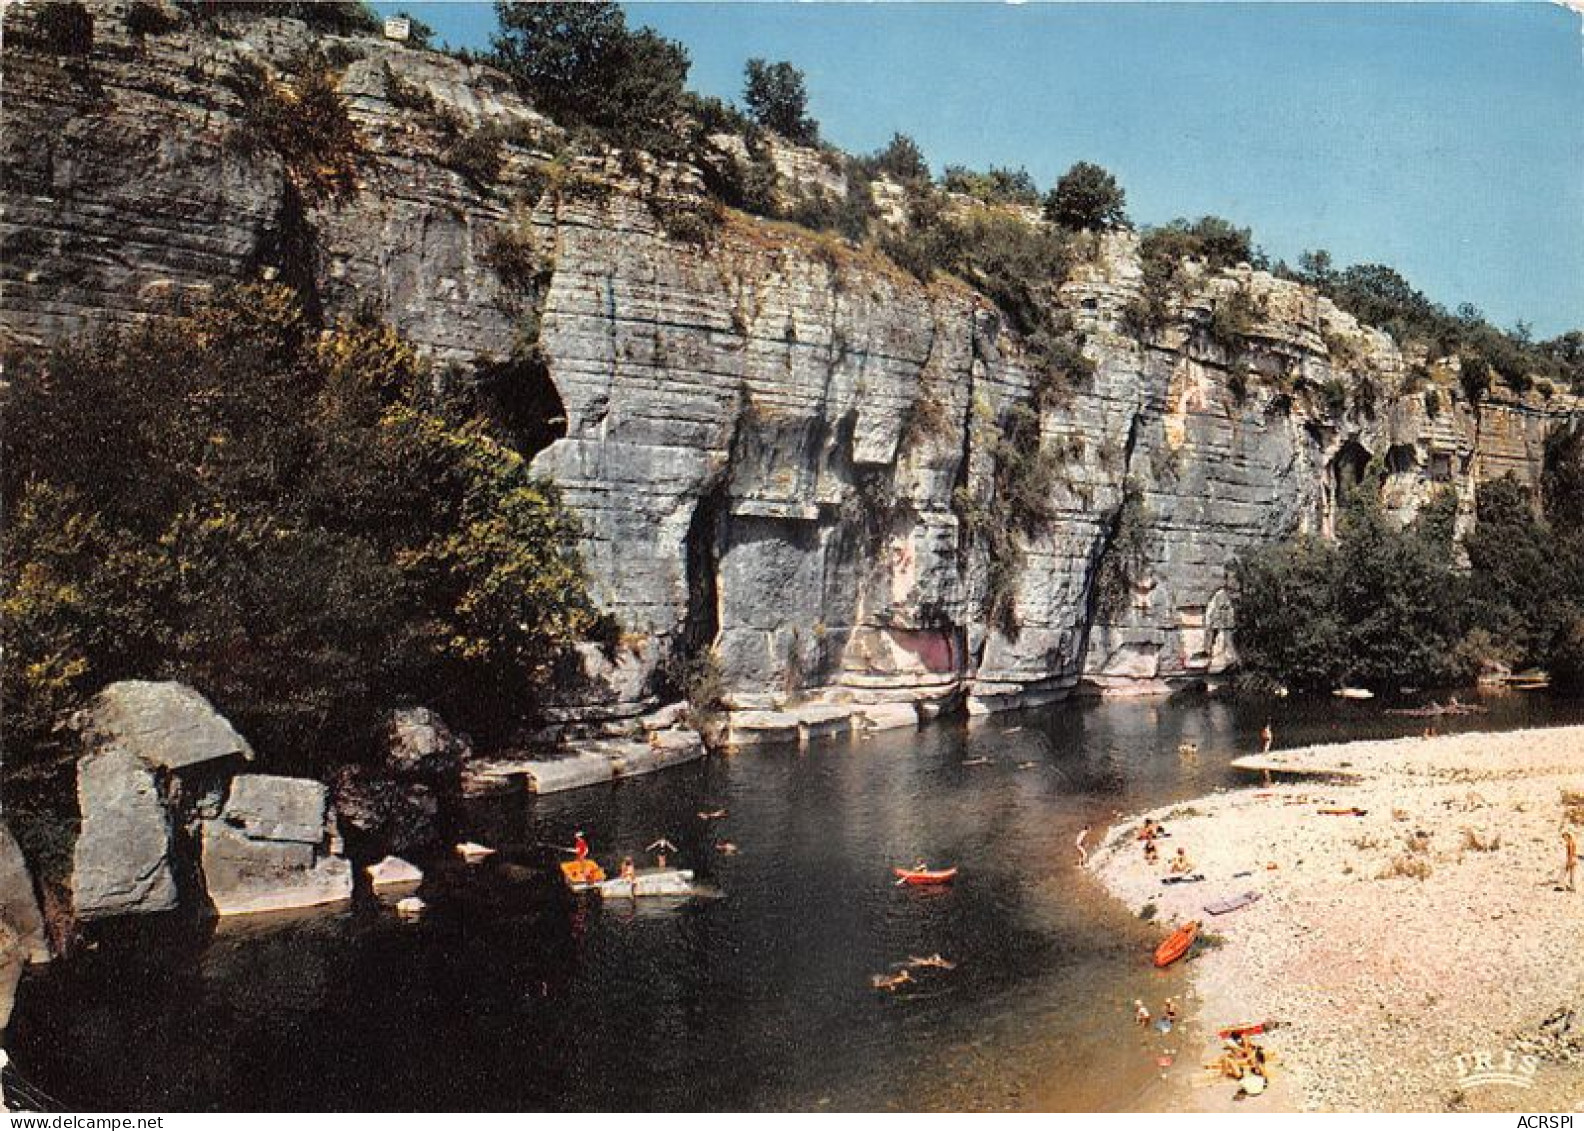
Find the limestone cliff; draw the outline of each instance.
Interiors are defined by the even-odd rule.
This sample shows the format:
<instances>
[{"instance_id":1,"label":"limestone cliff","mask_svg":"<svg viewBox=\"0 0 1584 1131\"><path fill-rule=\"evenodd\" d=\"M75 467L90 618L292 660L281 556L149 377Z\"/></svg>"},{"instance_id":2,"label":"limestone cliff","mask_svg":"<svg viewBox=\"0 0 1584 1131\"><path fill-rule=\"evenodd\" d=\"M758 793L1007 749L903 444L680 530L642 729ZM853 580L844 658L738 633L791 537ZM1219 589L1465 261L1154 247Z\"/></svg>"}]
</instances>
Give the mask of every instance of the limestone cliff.
<instances>
[{"instance_id":1,"label":"limestone cliff","mask_svg":"<svg viewBox=\"0 0 1584 1131\"><path fill-rule=\"evenodd\" d=\"M641 157L581 156L494 71L378 40L320 37L363 141L354 191L332 199L303 194L279 156L235 144L244 109L226 78L244 57L289 69L312 38L294 21L254 19L230 34L127 35L114 5L102 6L92 56L65 59L6 44L4 347L14 351L166 308L179 295L259 274L290 279L329 317L371 304L444 366L501 380L537 425L535 466L556 480L587 525L586 553L597 598L622 621L630 647L615 666L590 647L559 692L563 722L623 725L657 705L667 658L714 647L744 741L864 711L874 723L912 720L912 705L965 700L973 711L1044 701L1080 688L1145 692L1220 675L1235 661L1226 566L1245 546L1331 525L1339 488L1374 456L1388 463L1390 503L1406 516L1442 481L1456 489L1466 516L1481 481L1511 471L1534 480L1550 420L1579 406L1568 397L1463 401L1451 374L1431 374L1431 399L1394 344L1303 287L1246 269L1197 280L1162 331L1143 341L1124 330L1123 308L1141 287L1135 241L1126 233L1093 243L1056 300L1084 334L1096 375L1043 412L1040 442L1059 463L1048 521L1028 542L1009 594L1015 626L995 627L986 615L990 571L985 552L961 530L964 507L993 508L994 441L1011 406L1031 401L1033 377L1022 346L989 301L954 280L925 286L878 255L801 229L733 213L709 234L676 222L704 201L698 173ZM503 163L486 184L453 159L455 142L484 126L500 139ZM1258 314L1234 351L1211 331L1214 302L1235 292ZM776 166L813 192L841 190L815 156L778 147ZM1097 583L1108 568L1126 581L1120 599ZM895 186L880 184L883 215L899 208ZM1114 570L1124 527L1130 568ZM529 342L536 365L513 365Z\"/></svg>"}]
</instances>

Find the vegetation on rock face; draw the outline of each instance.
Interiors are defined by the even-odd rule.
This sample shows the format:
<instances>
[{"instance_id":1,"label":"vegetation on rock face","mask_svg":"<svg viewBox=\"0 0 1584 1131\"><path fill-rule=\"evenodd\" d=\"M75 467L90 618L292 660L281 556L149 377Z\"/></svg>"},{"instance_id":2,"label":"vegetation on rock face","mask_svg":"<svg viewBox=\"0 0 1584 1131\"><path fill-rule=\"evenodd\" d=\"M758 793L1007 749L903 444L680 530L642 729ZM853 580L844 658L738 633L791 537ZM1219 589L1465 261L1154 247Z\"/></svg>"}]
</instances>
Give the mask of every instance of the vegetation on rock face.
<instances>
[{"instance_id":1,"label":"vegetation on rock face","mask_svg":"<svg viewBox=\"0 0 1584 1131\"><path fill-rule=\"evenodd\" d=\"M1459 569L1453 535L1456 498L1448 490L1426 507L1407 529L1398 529L1380 509L1377 477L1371 476L1352 493L1343 510L1335 544L1308 535L1245 553L1234 570L1238 645L1245 672L1257 681L1272 681L1307 690L1325 690L1346 683L1389 689L1463 682L1490 665L1550 665L1563 685L1578 678L1577 647L1584 620L1584 525L1568 489L1547 493L1544 515L1536 515L1531 491L1511 477L1480 485L1475 527L1463 542L1469 568ZM1547 479L1562 483L1579 474L1574 429L1563 429L1548 461Z\"/></svg>"},{"instance_id":2,"label":"vegetation on rock face","mask_svg":"<svg viewBox=\"0 0 1584 1131\"><path fill-rule=\"evenodd\" d=\"M75 1L59 2L53 0L39 6L31 13L31 22L26 28L25 39L40 49L63 56L86 56L92 51L94 42L94 18L83 4Z\"/></svg>"},{"instance_id":3,"label":"vegetation on rock face","mask_svg":"<svg viewBox=\"0 0 1584 1131\"><path fill-rule=\"evenodd\" d=\"M1129 478L1124 485L1123 496L1114 519L1111 534L1104 547L1095 581L1097 610L1104 615L1114 617L1125 609L1135 587L1142 578L1149 562L1149 532L1150 518L1145 505L1141 483Z\"/></svg>"},{"instance_id":4,"label":"vegetation on rock face","mask_svg":"<svg viewBox=\"0 0 1584 1131\"><path fill-rule=\"evenodd\" d=\"M381 30L381 21L367 5L356 0L177 0L177 7L201 24L211 25L223 17L268 16L300 20L314 30L337 35L375 34Z\"/></svg>"},{"instance_id":5,"label":"vegetation on rock face","mask_svg":"<svg viewBox=\"0 0 1584 1131\"><path fill-rule=\"evenodd\" d=\"M902 184L925 181L929 178L929 168L922 150L910 136L896 132L887 145L875 153L872 159L875 170L888 176Z\"/></svg>"},{"instance_id":6,"label":"vegetation on rock face","mask_svg":"<svg viewBox=\"0 0 1584 1131\"><path fill-rule=\"evenodd\" d=\"M1534 343L1524 327L1509 333L1492 326L1477 309L1465 304L1452 313L1428 298L1392 268L1378 264L1357 264L1338 271L1328 253L1321 250L1302 253L1295 270L1280 262L1273 269L1276 274L1308 284L1364 323L1386 330L1402 345L1414 343L1424 346L1432 357L1459 357L1465 393L1475 403L1488 393L1494 378L1518 392L1526 391L1533 377L1571 385L1584 392L1584 333L1574 331L1547 342Z\"/></svg>"},{"instance_id":7,"label":"vegetation on rock face","mask_svg":"<svg viewBox=\"0 0 1584 1131\"><path fill-rule=\"evenodd\" d=\"M412 349L383 324L361 318L317 332L284 288L249 286L186 315L162 318L115 335L68 345L15 371L5 394L3 618L8 779L47 771L58 752L54 728L61 715L108 681L126 677L179 678L201 689L252 738L271 768L318 771L383 709L408 696L436 704L460 725L499 735L532 708L535 687L565 643L607 631L585 594L576 521L462 393L439 394Z\"/></svg>"},{"instance_id":8,"label":"vegetation on rock face","mask_svg":"<svg viewBox=\"0 0 1584 1131\"><path fill-rule=\"evenodd\" d=\"M244 151L269 150L280 156L293 183L306 199L347 196L356 189L356 164L362 145L338 88L338 75L321 61L290 84L271 75L264 67L244 61L239 63L229 82L239 99L242 116L233 139Z\"/></svg>"},{"instance_id":9,"label":"vegetation on rock face","mask_svg":"<svg viewBox=\"0 0 1584 1131\"><path fill-rule=\"evenodd\" d=\"M1040 200L1037 186L1030 174L1024 168L1012 169L993 166L983 172L975 171L959 165L951 165L944 170L941 185L944 191L968 196L987 204L1008 204L1036 207Z\"/></svg>"}]
</instances>

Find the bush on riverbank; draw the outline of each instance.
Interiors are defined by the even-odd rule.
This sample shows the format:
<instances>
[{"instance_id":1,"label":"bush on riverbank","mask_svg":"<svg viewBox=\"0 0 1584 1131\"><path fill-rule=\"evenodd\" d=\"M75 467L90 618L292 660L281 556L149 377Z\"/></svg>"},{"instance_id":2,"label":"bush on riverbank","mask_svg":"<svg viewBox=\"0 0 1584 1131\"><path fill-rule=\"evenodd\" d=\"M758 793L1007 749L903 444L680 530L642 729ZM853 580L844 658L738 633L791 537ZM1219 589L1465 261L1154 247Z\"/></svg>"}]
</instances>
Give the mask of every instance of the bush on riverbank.
<instances>
[{"instance_id":1,"label":"bush on riverbank","mask_svg":"<svg viewBox=\"0 0 1584 1131\"><path fill-rule=\"evenodd\" d=\"M1397 529L1380 509L1378 476L1368 476L1346 503L1334 544L1309 535L1247 552L1234 567L1238 644L1247 680L1321 692L1345 684L1389 689L1462 683L1475 678L1486 663L1550 667L1558 687L1576 690L1584 680L1584 532L1572 494L1558 485L1571 482L1580 439L1553 442L1548 459L1543 511L1537 516L1533 494L1512 476L1480 485L1475 527L1462 542L1469 568L1460 568L1453 530L1457 501L1447 492L1427 506L1408 528Z\"/></svg>"},{"instance_id":2,"label":"bush on riverbank","mask_svg":"<svg viewBox=\"0 0 1584 1131\"><path fill-rule=\"evenodd\" d=\"M103 684L123 677L176 678L198 687L252 739L268 769L323 774L386 706L409 696L434 704L463 727L502 731L532 707L533 690L562 646L601 627L585 591L576 521L497 429L459 396L438 393L413 349L382 323L360 318L320 331L285 288L242 287L193 312L59 348L47 357L18 367L4 395L4 565L0 580L7 727L4 770L7 784L46 777L70 752L57 728L61 717Z\"/></svg>"}]
</instances>

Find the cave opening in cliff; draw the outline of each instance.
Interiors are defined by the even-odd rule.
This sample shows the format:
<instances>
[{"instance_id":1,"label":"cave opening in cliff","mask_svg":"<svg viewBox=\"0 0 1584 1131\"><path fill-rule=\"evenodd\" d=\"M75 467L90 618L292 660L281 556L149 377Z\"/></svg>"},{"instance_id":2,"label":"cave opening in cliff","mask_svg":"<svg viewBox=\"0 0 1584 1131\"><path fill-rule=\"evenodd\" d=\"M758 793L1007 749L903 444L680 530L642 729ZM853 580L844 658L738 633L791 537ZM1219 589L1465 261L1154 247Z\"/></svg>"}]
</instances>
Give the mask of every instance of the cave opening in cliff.
<instances>
[{"instance_id":1,"label":"cave opening in cliff","mask_svg":"<svg viewBox=\"0 0 1584 1131\"><path fill-rule=\"evenodd\" d=\"M567 418L564 403L544 361L536 355L516 356L499 362L481 363L473 371L468 387L474 406L507 440L518 453L530 460L551 444L567 435Z\"/></svg>"},{"instance_id":2,"label":"cave opening in cliff","mask_svg":"<svg viewBox=\"0 0 1584 1131\"><path fill-rule=\"evenodd\" d=\"M729 504L726 481L723 477L708 485L698 499L684 539L685 566L688 597L686 616L679 644L683 658L693 658L704 654L714 645L720 625L718 581L719 556Z\"/></svg>"},{"instance_id":3,"label":"cave opening in cliff","mask_svg":"<svg viewBox=\"0 0 1584 1131\"><path fill-rule=\"evenodd\" d=\"M1362 484L1365 478L1371 457L1367 449L1355 441L1349 440L1337 453L1331 464L1336 499L1340 502L1346 500L1352 492Z\"/></svg>"}]
</instances>

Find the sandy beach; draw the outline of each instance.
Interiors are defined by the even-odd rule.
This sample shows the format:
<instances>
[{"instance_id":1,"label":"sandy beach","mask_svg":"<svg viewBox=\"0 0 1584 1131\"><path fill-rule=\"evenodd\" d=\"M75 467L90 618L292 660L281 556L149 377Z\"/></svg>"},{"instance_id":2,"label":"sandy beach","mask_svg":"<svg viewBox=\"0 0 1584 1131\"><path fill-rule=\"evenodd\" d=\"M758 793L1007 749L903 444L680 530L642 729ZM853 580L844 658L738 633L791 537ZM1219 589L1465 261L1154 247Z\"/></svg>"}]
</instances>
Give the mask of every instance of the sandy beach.
<instances>
[{"instance_id":1,"label":"sandy beach","mask_svg":"<svg viewBox=\"0 0 1584 1131\"><path fill-rule=\"evenodd\" d=\"M1170 1110L1584 1110L1584 874L1577 893L1559 890L1565 826L1584 840L1584 726L1502 733L1360 742L1286 750L1233 763L1248 772L1249 786L1121 820L1090 865L1097 879L1132 909L1167 926L1198 918L1212 944L1190 957L1189 1022L1178 1058L1152 1099ZM1234 1104L1235 1086L1200 1067L1217 1056L1216 1028L1263 1019L1280 1023L1263 1041L1277 1059L1270 1091ZM1147 815L1167 826L1159 864L1146 864L1136 833ZM1167 861L1181 846L1204 882L1166 887ZM1246 891L1260 892L1260 900L1224 916L1206 914L1205 904Z\"/></svg>"}]
</instances>

